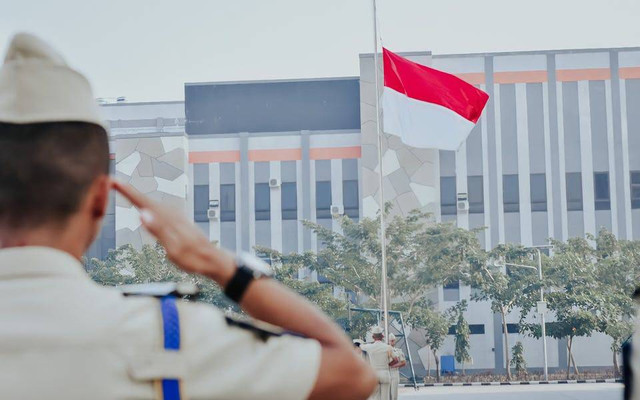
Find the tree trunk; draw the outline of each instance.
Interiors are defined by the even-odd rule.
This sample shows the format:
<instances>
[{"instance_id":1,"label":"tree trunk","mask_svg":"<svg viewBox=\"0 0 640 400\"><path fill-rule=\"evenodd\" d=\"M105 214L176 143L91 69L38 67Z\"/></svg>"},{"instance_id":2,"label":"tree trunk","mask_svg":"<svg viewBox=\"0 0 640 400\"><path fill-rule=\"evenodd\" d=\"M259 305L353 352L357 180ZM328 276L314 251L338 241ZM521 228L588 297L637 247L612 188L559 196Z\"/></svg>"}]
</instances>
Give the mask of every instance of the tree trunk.
<instances>
[{"instance_id":1,"label":"tree trunk","mask_svg":"<svg viewBox=\"0 0 640 400\"><path fill-rule=\"evenodd\" d=\"M618 363L618 359L617 354L618 352L614 350L613 353L613 361L614 375L615 377L619 377L620 375L620 369Z\"/></svg>"},{"instance_id":2,"label":"tree trunk","mask_svg":"<svg viewBox=\"0 0 640 400\"><path fill-rule=\"evenodd\" d=\"M506 319L506 315L504 307L501 307L501 314L503 326L503 332L505 340L505 363L507 375L507 380L512 380L510 368L509 345L507 326Z\"/></svg>"},{"instance_id":3,"label":"tree trunk","mask_svg":"<svg viewBox=\"0 0 640 400\"><path fill-rule=\"evenodd\" d=\"M573 359L572 354L571 348L572 346L572 341L573 337L569 337L567 344L568 356L567 366L566 379L570 379L570 371Z\"/></svg>"},{"instance_id":4,"label":"tree trunk","mask_svg":"<svg viewBox=\"0 0 640 400\"><path fill-rule=\"evenodd\" d=\"M435 358L436 372L436 382L440 382L440 375L441 377L440 366L439 368L440 363L439 359L435 350L433 350L434 360Z\"/></svg>"},{"instance_id":5,"label":"tree trunk","mask_svg":"<svg viewBox=\"0 0 640 400\"><path fill-rule=\"evenodd\" d=\"M579 375L579 371L577 365L575 361L575 359L572 353L571 354L571 358L574 369L574 372L577 377Z\"/></svg>"}]
</instances>

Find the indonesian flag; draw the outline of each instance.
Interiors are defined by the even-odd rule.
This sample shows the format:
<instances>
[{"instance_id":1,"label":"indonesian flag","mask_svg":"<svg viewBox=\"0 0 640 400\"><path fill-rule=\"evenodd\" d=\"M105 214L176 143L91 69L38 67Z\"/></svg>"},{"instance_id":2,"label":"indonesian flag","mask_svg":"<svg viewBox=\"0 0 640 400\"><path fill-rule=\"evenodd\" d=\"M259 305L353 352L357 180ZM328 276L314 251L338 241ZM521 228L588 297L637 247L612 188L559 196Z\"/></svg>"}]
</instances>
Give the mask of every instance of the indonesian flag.
<instances>
[{"instance_id":1,"label":"indonesian flag","mask_svg":"<svg viewBox=\"0 0 640 400\"><path fill-rule=\"evenodd\" d=\"M488 94L453 75L424 66L408 60L383 48L384 70L384 84L382 104L383 110L384 132L400 137L405 144L413 147L430 148L446 150L457 150L467 137L477 122L489 98Z\"/></svg>"}]
</instances>

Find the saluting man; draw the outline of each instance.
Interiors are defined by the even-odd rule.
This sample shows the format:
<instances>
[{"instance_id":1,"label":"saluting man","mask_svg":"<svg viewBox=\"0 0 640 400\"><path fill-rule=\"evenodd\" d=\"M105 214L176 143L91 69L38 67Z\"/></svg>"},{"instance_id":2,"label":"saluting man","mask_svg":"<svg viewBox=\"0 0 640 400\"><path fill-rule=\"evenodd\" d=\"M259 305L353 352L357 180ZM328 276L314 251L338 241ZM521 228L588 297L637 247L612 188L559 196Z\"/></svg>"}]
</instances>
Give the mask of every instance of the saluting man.
<instances>
[{"instance_id":1,"label":"saluting man","mask_svg":"<svg viewBox=\"0 0 640 400\"><path fill-rule=\"evenodd\" d=\"M378 386L371 399L380 400L389 400L390 394L390 385L391 381L390 370L390 365L393 361L393 348L384 342L384 335L383 330L380 326L376 326L371 329L374 342L369 344L361 345L362 349L367 352L370 363L375 371L378 378Z\"/></svg>"},{"instance_id":2,"label":"saluting man","mask_svg":"<svg viewBox=\"0 0 640 400\"><path fill-rule=\"evenodd\" d=\"M389 337L389 344L392 348L393 363L390 366L391 383L390 381L390 396L391 400L398 400L398 393L400 376L399 369L406 365L406 361L404 353L401 349L395 347L397 340L394 334L390 332Z\"/></svg>"},{"instance_id":3,"label":"saluting man","mask_svg":"<svg viewBox=\"0 0 640 400\"><path fill-rule=\"evenodd\" d=\"M62 56L41 40L25 33L13 37L0 72L0 361L0 399L186 399L185 392L192 399L366 399L376 386L373 370L353 351L352 344L339 327L309 302L269 278L263 264L253 256L236 259L212 245L185 216L147 198L128 185L112 181L108 176L109 162L108 136L88 80L67 65ZM80 260L98 233L112 188L138 208L143 226L164 246L170 259L182 270L214 279L250 316L309 339L289 335L273 334L227 320L221 311L209 305L182 302L170 297L123 297L119 290L96 285L86 274Z\"/></svg>"}]
</instances>

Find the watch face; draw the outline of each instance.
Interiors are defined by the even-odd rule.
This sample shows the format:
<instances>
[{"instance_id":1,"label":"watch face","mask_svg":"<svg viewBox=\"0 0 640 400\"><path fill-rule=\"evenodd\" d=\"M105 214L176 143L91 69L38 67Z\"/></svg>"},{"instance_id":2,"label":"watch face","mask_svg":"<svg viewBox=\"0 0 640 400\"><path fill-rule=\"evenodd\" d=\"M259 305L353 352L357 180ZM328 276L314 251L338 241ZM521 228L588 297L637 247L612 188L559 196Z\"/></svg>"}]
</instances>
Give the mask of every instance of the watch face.
<instances>
[{"instance_id":1,"label":"watch face","mask_svg":"<svg viewBox=\"0 0 640 400\"><path fill-rule=\"evenodd\" d=\"M265 276L272 276L273 274L270 266L265 262L261 259L255 256L248 253L241 253L238 257L238 265L243 265L251 269L260 275Z\"/></svg>"}]
</instances>

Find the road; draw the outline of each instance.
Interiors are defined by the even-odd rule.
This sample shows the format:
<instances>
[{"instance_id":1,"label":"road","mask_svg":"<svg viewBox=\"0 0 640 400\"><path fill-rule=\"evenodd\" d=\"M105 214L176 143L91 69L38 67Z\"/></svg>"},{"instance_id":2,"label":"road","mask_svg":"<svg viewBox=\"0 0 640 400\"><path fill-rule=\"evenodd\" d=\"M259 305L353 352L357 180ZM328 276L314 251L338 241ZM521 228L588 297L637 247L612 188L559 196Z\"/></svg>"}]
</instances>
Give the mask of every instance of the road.
<instances>
[{"instance_id":1,"label":"road","mask_svg":"<svg viewBox=\"0 0 640 400\"><path fill-rule=\"evenodd\" d=\"M421 388L417 392L411 388L401 388L400 400L501 400L508 400L512 399L523 400L616 400L622 399L623 384L596 383L592 384L585 383L583 384L524 385L514 386L431 387Z\"/></svg>"}]
</instances>

